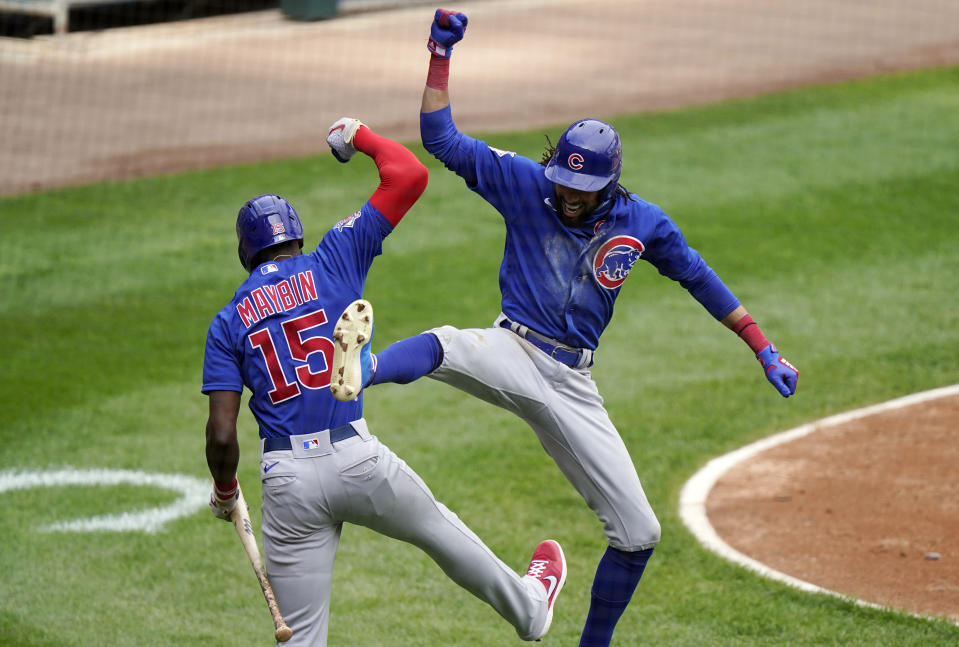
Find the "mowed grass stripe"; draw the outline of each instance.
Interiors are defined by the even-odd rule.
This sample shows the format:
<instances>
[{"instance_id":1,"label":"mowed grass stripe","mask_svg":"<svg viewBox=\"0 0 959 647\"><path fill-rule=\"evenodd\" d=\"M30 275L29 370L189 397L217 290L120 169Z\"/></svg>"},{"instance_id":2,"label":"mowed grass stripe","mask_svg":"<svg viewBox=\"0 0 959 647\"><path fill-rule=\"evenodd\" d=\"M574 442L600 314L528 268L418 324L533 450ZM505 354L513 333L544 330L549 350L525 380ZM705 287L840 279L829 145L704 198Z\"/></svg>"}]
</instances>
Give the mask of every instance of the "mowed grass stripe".
<instances>
[{"instance_id":1,"label":"mowed grass stripe","mask_svg":"<svg viewBox=\"0 0 959 647\"><path fill-rule=\"evenodd\" d=\"M765 381L747 349L677 286L641 263L625 286L593 372L663 525L664 538L617 633L617 645L927 645L959 642L959 628L805 594L759 578L704 551L684 529L674 509L681 484L707 459L775 431L854 407L959 381L959 309L955 304L959 200L959 67L811 89L669 113L612 116L626 143L625 186L665 208L801 371L799 395L783 401ZM0 380L0 469L60 467L134 469L207 477L202 445L207 403L199 391L205 327L244 276L236 260L233 219L242 199L271 190L287 196L302 215L311 248L327 228L359 207L376 185L373 162L361 157L344 166L325 156L55 191L0 200L0 334L7 344ZM0 527L0 643L15 645L269 645L273 626L233 530L201 510L152 535L38 533L35 527L76 516L102 514L163 504L171 494L97 486L2 493L7 522ZM520 420L440 384L425 379L417 384L379 386L367 395L366 415L371 425L510 566L522 570L536 541L551 536L563 542L571 570L548 641L575 645L585 615L593 570L605 546L601 528ZM436 325L488 326L499 307L496 277L503 245L501 220L488 206L413 144L432 172L428 191L387 242L369 277L366 295L377 307L375 348ZM518 645L511 627L448 580L421 551L351 526L345 532L335 574L331 645ZM259 521L255 426L245 409L241 416L241 480ZM490 144L538 158L550 129L483 136Z\"/></svg>"}]
</instances>

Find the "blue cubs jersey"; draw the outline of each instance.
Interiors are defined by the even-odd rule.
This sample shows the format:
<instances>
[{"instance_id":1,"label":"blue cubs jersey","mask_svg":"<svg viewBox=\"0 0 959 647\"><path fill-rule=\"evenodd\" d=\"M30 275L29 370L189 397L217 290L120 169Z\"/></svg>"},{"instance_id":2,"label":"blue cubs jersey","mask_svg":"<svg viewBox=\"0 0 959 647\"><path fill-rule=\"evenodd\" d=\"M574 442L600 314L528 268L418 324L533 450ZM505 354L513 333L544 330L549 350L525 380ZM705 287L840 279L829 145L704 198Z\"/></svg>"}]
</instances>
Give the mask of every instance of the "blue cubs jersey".
<instances>
[{"instance_id":1,"label":"blue cubs jersey","mask_svg":"<svg viewBox=\"0 0 959 647\"><path fill-rule=\"evenodd\" d=\"M260 437L275 437L309 433L344 424L362 417L362 399L344 403L335 399L330 391L334 328L339 316L351 302L361 297L368 272L374 258L381 253L383 240L392 230L392 226L368 201L359 211L335 225L312 253L259 265L237 290L232 301L213 318L207 337L203 373L203 393L218 390L243 391L244 385L253 393L248 404L259 425Z\"/></svg>"},{"instance_id":2,"label":"blue cubs jersey","mask_svg":"<svg viewBox=\"0 0 959 647\"><path fill-rule=\"evenodd\" d=\"M678 227L659 207L631 194L629 200L619 196L577 228L564 225L557 214L553 185L546 177L542 165L522 155L493 148L456 130L449 107L434 112L421 114L421 131L425 148L466 181L468 187L483 197L502 215L506 226L505 251L499 274L503 313L511 319L573 347L595 349L612 316L615 301L626 278L640 259L652 264L660 273L680 283L719 320L735 309L740 303L695 250L689 246Z\"/></svg>"}]
</instances>

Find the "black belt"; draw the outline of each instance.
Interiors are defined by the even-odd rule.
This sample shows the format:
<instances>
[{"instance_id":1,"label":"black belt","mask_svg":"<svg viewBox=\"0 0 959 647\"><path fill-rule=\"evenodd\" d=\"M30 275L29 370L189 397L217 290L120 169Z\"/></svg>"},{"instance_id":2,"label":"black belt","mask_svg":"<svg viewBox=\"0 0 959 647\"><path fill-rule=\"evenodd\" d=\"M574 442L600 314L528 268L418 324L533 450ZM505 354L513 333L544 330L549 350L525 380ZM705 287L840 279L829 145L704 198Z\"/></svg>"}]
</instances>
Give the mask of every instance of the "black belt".
<instances>
[{"instance_id":1,"label":"black belt","mask_svg":"<svg viewBox=\"0 0 959 647\"><path fill-rule=\"evenodd\" d=\"M290 450L292 449L290 437L270 437L264 439L263 452ZM329 429L331 444L359 435L350 423Z\"/></svg>"},{"instance_id":2,"label":"black belt","mask_svg":"<svg viewBox=\"0 0 959 647\"><path fill-rule=\"evenodd\" d=\"M572 368L578 368L583 364L589 367L592 363L591 351L578 349L554 343L547 338L525 327L521 327L508 319L504 319L499 325L512 331L522 337L554 359ZM587 353L591 354L588 360L583 356Z\"/></svg>"}]
</instances>

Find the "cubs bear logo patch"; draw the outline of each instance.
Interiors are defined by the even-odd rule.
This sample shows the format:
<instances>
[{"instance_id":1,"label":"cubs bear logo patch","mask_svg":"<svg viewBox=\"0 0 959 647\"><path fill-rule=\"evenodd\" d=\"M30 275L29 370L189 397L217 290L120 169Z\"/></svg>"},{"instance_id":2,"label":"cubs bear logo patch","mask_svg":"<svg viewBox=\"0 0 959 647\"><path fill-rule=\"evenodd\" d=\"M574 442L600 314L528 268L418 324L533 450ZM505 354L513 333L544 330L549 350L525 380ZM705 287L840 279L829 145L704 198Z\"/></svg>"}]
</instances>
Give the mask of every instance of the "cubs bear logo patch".
<instances>
[{"instance_id":1,"label":"cubs bear logo patch","mask_svg":"<svg viewBox=\"0 0 959 647\"><path fill-rule=\"evenodd\" d=\"M645 248L641 241L633 237L625 235L619 235L608 240L600 247L593 261L594 276L601 286L607 289L615 289L622 285L632 268L643 252Z\"/></svg>"}]
</instances>

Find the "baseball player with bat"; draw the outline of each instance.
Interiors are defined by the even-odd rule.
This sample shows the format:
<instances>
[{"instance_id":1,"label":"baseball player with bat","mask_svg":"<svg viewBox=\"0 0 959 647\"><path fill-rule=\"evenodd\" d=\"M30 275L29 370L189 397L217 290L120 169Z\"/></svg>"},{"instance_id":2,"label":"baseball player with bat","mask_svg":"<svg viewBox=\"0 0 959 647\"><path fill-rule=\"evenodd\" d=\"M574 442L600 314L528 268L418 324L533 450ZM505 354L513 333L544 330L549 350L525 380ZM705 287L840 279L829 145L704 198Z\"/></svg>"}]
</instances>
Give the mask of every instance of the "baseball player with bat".
<instances>
[{"instance_id":1,"label":"baseball player with bat","mask_svg":"<svg viewBox=\"0 0 959 647\"><path fill-rule=\"evenodd\" d=\"M733 294L688 242L664 210L620 186L622 155L619 135L611 125L591 118L571 123L555 145L549 144L541 162L487 145L458 131L452 117L448 85L452 47L463 38L468 22L465 14L439 9L435 13L428 42L430 64L421 107L421 133L424 147L495 208L506 222L506 243L499 275L503 309L490 328L462 330L447 325L393 344L366 362L373 371L362 383L334 384L337 398L357 393L365 386L385 382L406 383L426 374L517 414L532 427L542 445L602 523L609 544L595 571L590 605L579 645L583 647L609 646L616 625L629 602L660 537L660 525L646 497L628 450L606 411L589 370L602 332L610 322L619 290L640 259L683 287L716 319L735 332L750 347L770 383L786 398L795 392L799 372L783 358ZM356 377L361 371L354 365L346 373ZM344 354L339 363L350 363Z\"/></svg>"},{"instance_id":2,"label":"baseball player with bat","mask_svg":"<svg viewBox=\"0 0 959 647\"><path fill-rule=\"evenodd\" d=\"M374 159L381 180L363 207L331 228L313 252L303 253L303 228L297 212L282 196L264 194L248 200L239 211L236 223L239 260L249 274L210 325L206 342L202 389L209 397L209 416L206 429L206 457L214 483L209 506L217 517L244 525L242 536L256 570L257 557L247 516L234 513L242 498L236 475L239 458L237 423L244 386L253 392L248 404L259 427L262 492L262 531L266 569L282 616L274 614L278 638L290 645L317 647L327 644L333 566L343 523L355 523L421 548L459 585L494 608L526 640L540 639L550 627L555 601L565 582L566 564L560 544L550 539L537 545L525 576L507 567L458 517L436 499L418 475L370 432L362 415L362 399L341 402L330 393L333 348L346 349L352 366L367 361L350 353L368 343L373 333L373 308L360 298L373 259L381 252L382 244L427 185L427 170L407 148L378 135L354 118L341 118L330 127L327 140L336 159L346 163L358 150ZM260 578L269 602L269 589Z\"/></svg>"}]
</instances>

